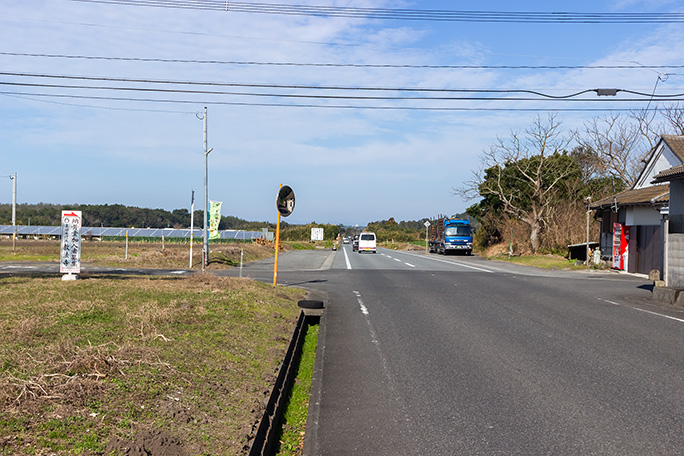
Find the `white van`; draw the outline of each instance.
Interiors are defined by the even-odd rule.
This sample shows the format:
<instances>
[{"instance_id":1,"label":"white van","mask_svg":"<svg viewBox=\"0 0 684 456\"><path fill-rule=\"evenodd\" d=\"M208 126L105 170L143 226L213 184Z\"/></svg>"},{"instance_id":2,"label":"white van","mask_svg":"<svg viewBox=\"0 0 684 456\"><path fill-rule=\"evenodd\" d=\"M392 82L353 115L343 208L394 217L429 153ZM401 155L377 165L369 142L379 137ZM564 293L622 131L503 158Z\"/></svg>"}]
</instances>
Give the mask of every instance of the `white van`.
<instances>
[{"instance_id":1,"label":"white van","mask_svg":"<svg viewBox=\"0 0 684 456\"><path fill-rule=\"evenodd\" d=\"M369 252L376 253L376 235L372 232L362 232L359 237L358 251L359 253L364 252Z\"/></svg>"}]
</instances>

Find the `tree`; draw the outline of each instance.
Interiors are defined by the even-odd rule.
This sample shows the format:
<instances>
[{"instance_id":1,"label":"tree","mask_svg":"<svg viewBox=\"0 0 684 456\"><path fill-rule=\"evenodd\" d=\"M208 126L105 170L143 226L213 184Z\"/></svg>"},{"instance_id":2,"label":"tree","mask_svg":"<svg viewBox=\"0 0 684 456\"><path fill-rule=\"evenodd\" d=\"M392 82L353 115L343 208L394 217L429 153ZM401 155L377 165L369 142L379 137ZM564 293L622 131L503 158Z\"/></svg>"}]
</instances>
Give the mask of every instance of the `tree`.
<instances>
[{"instance_id":1,"label":"tree","mask_svg":"<svg viewBox=\"0 0 684 456\"><path fill-rule=\"evenodd\" d=\"M638 177L642 167L642 155L635 153L639 142L649 130L647 119L643 115L636 125L619 114L610 114L603 117L594 118L586 122L583 131L577 135L581 149L594 152L596 160L595 166L599 175L611 175L619 178L629 186L633 185Z\"/></svg>"},{"instance_id":2,"label":"tree","mask_svg":"<svg viewBox=\"0 0 684 456\"><path fill-rule=\"evenodd\" d=\"M565 151L573 138L564 132L555 114L551 114L543 121L539 115L523 135L513 131L508 139L498 138L498 143L482 154L482 170L475 173L472 180L456 191L469 198L478 195L488 200L488 205L522 222L529 227L529 243L534 254L539 250L541 233L546 226L551 206L567 192L566 181L571 178L579 178L581 171L578 165Z\"/></svg>"},{"instance_id":3,"label":"tree","mask_svg":"<svg viewBox=\"0 0 684 456\"><path fill-rule=\"evenodd\" d=\"M684 108L679 104L673 106L669 106L661 110L661 112L669 128L672 132L672 134L679 135L684 135Z\"/></svg>"},{"instance_id":4,"label":"tree","mask_svg":"<svg viewBox=\"0 0 684 456\"><path fill-rule=\"evenodd\" d=\"M586 122L583 130L577 132L578 141L582 149L586 151L594 151L598 175L603 177L612 176L620 179L629 187L633 186L654 150L662 134L684 135L684 108L678 104L664 108L654 109L633 109L626 117L619 114L611 114L601 117L593 118Z\"/></svg>"}]
</instances>

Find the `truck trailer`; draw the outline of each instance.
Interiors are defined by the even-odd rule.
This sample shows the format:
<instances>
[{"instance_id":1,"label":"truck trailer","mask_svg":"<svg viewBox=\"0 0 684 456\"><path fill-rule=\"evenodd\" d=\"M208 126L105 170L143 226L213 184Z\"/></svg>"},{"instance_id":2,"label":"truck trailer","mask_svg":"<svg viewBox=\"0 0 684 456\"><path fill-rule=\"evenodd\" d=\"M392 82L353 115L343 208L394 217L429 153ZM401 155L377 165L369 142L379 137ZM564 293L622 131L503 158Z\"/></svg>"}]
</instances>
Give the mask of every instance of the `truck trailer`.
<instances>
[{"instance_id":1,"label":"truck trailer","mask_svg":"<svg viewBox=\"0 0 684 456\"><path fill-rule=\"evenodd\" d=\"M430 253L435 253L448 254L454 252L461 252L467 255L472 255L472 229L469 220L440 216L437 220L431 221L428 230L428 248Z\"/></svg>"}]
</instances>

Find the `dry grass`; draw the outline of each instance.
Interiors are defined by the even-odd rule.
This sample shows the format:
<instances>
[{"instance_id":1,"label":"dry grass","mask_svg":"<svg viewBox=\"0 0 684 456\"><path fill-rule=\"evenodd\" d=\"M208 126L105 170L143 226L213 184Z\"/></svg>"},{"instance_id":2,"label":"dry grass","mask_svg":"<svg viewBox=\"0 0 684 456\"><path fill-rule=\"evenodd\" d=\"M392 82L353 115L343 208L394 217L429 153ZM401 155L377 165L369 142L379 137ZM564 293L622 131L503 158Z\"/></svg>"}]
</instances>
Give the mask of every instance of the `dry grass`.
<instances>
[{"instance_id":1,"label":"dry grass","mask_svg":"<svg viewBox=\"0 0 684 456\"><path fill-rule=\"evenodd\" d=\"M298 310L295 302L303 296L302 290L271 287L254 281L201 274L188 278L89 278L71 283L49 278L0 278L0 454L64 455L125 454L218 455L242 453L263 409L263 401L269 391L290 336Z\"/></svg>"}]
</instances>

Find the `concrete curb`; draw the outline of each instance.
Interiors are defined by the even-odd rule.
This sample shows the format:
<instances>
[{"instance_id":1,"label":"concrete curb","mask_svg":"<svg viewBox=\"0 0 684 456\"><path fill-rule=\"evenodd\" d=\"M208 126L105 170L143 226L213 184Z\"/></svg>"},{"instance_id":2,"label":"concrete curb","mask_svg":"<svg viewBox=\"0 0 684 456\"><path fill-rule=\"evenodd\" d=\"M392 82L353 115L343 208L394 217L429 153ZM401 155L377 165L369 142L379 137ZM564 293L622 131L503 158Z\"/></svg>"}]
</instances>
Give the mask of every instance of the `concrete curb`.
<instances>
[{"instance_id":1,"label":"concrete curb","mask_svg":"<svg viewBox=\"0 0 684 456\"><path fill-rule=\"evenodd\" d=\"M653 300L663 303L665 303L673 306L684 307L684 293L681 292L684 290L662 287L655 286L652 292L652 296Z\"/></svg>"},{"instance_id":2,"label":"concrete curb","mask_svg":"<svg viewBox=\"0 0 684 456\"><path fill-rule=\"evenodd\" d=\"M282 425L282 419L287 400L297 373L296 366L301 356L303 342L307 327L320 321L320 317L323 313L323 308L302 308L289 345L282 363L272 391L267 402L264 414L259 424L254 438L250 445L249 456L267 456L275 454L278 442L278 435Z\"/></svg>"},{"instance_id":3,"label":"concrete curb","mask_svg":"<svg viewBox=\"0 0 684 456\"><path fill-rule=\"evenodd\" d=\"M325 353L326 337L327 314L323 313L319 326L319 330L318 339L310 392L304 443L302 453L303 456L313 456L319 454L318 431L322 391L323 369Z\"/></svg>"}]
</instances>

